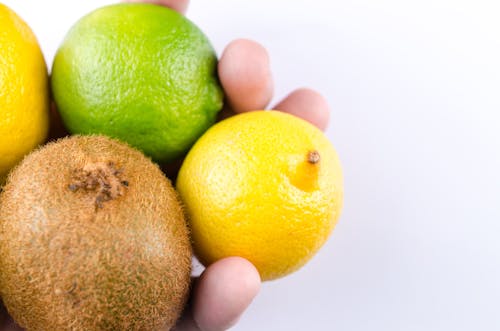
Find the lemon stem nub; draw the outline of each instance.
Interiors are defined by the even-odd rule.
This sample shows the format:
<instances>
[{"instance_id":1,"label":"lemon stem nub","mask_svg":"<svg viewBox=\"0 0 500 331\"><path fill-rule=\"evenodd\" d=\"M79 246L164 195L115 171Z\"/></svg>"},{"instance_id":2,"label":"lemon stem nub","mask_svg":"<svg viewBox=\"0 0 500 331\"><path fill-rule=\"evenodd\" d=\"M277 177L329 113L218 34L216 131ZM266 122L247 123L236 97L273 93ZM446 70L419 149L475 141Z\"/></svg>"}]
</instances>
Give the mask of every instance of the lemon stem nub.
<instances>
[{"instance_id":1,"label":"lemon stem nub","mask_svg":"<svg viewBox=\"0 0 500 331\"><path fill-rule=\"evenodd\" d=\"M314 164L318 163L320 160L320 155L318 151L314 150L308 152L307 159L309 163Z\"/></svg>"}]
</instances>

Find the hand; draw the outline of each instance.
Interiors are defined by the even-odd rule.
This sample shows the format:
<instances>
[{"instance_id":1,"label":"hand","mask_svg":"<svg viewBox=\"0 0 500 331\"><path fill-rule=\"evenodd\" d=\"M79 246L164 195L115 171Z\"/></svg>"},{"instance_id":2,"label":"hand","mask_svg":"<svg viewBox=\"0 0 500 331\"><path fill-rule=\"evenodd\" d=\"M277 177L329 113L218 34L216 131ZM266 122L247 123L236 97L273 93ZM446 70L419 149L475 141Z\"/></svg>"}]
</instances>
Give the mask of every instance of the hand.
<instances>
[{"instance_id":1,"label":"hand","mask_svg":"<svg viewBox=\"0 0 500 331\"><path fill-rule=\"evenodd\" d=\"M229 257L218 261L207 267L199 278L193 280L194 284L190 302L184 314L176 327L174 331L218 331L225 330L234 325L257 294L260 288L260 278L258 272L252 264L243 258L235 257ZM252 41L240 39L232 42L228 45L221 56L218 67L218 75L226 95L226 104L221 114L221 119L237 113L254 110L265 109L272 98L273 90L273 83L270 71L268 54L262 46ZM272 108L278 110L293 114L310 122L323 130L327 127L329 116L328 106L324 98L315 91L303 88L294 91ZM183 13L187 10L188 0L129 0L125 2L148 2L164 5ZM3 306L0 304L0 331L18 331L22 329L15 325L8 316Z\"/></svg>"},{"instance_id":2,"label":"hand","mask_svg":"<svg viewBox=\"0 0 500 331\"><path fill-rule=\"evenodd\" d=\"M220 260L207 267L200 277L194 280L194 284L190 306L177 326L174 331L218 331L225 330L234 325L257 294L260 287L260 278L258 273L251 263L242 258L232 257ZM221 114L220 119L239 113L253 110L266 109L272 97L273 91L273 83L271 75L268 54L262 46L252 41L239 39L232 42L226 47L219 60L218 69L219 78L225 92L226 104ZM311 122L322 130L326 129L329 118L329 108L324 98L315 91L308 89L298 89L290 94L283 100L272 108L290 113ZM128 2L149 2L164 5L184 13L187 8L188 0L132 0Z\"/></svg>"}]
</instances>

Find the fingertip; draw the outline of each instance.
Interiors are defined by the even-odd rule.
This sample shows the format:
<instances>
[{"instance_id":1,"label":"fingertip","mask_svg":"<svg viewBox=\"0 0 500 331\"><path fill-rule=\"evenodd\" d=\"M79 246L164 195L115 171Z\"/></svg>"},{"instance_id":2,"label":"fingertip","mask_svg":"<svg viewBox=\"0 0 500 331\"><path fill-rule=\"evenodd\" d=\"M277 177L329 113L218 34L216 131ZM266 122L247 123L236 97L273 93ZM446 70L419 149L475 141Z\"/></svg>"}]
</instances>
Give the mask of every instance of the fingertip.
<instances>
[{"instance_id":1,"label":"fingertip","mask_svg":"<svg viewBox=\"0 0 500 331\"><path fill-rule=\"evenodd\" d=\"M170 8L183 14L187 11L188 3L189 5L189 0L123 0L123 2L131 2L148 3L165 6Z\"/></svg>"},{"instance_id":2,"label":"fingertip","mask_svg":"<svg viewBox=\"0 0 500 331\"><path fill-rule=\"evenodd\" d=\"M272 97L274 87L271 73L269 56L266 49L261 45L254 41L246 39L237 39L230 43L223 52L219 61L218 70L219 77L229 103L233 111L237 113L254 110L264 109L268 104Z\"/></svg>"},{"instance_id":3,"label":"fingertip","mask_svg":"<svg viewBox=\"0 0 500 331\"><path fill-rule=\"evenodd\" d=\"M238 257L229 257L218 261L208 267L201 276L195 290L193 304L193 317L200 329L206 331L224 330L229 328L237 322L244 311L248 307L260 290L261 282L260 275L254 266L248 260Z\"/></svg>"},{"instance_id":4,"label":"fingertip","mask_svg":"<svg viewBox=\"0 0 500 331\"><path fill-rule=\"evenodd\" d=\"M324 131L328 126L330 114L330 109L327 101L320 93L308 88L300 88L287 95L283 100L273 107L273 109L282 111L299 117L311 123Z\"/></svg>"}]
</instances>

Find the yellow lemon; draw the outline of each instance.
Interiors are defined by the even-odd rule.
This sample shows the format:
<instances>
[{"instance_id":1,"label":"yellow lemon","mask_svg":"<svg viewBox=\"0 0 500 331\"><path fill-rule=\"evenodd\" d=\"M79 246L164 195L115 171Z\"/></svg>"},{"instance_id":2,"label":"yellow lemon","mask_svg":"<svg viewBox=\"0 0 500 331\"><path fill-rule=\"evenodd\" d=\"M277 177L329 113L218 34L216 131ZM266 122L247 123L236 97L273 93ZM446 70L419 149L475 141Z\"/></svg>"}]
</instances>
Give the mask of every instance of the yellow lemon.
<instances>
[{"instance_id":1,"label":"yellow lemon","mask_svg":"<svg viewBox=\"0 0 500 331\"><path fill-rule=\"evenodd\" d=\"M206 265L227 256L240 256L246 258L256 266L263 280L269 280L282 277L298 269L311 259L328 238L339 217L343 202L343 176L338 156L328 138L317 128L303 120L288 114L276 111L254 111L229 118L210 128L196 143L188 154L180 170L177 181L177 188L185 205L191 229L195 253L202 263Z\"/></svg>"},{"instance_id":2,"label":"yellow lemon","mask_svg":"<svg viewBox=\"0 0 500 331\"><path fill-rule=\"evenodd\" d=\"M49 122L49 97L47 68L40 48L36 38L29 26L15 13L4 5L0 3L0 139L0 184L3 183L8 172L14 166L29 152L46 139Z\"/></svg>"}]
</instances>

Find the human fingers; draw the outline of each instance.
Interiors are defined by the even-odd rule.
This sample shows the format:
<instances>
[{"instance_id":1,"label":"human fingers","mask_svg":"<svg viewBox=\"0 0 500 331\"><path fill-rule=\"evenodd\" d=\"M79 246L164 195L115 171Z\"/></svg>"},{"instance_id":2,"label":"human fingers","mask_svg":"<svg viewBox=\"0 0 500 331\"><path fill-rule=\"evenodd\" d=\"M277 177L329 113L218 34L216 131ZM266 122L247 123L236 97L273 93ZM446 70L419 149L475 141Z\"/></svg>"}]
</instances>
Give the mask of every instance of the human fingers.
<instances>
[{"instance_id":1,"label":"human fingers","mask_svg":"<svg viewBox=\"0 0 500 331\"><path fill-rule=\"evenodd\" d=\"M272 97L274 87L270 67L270 63L268 54L265 48L256 42L245 39L238 39L233 41L226 47L221 56L218 65L218 74L231 110L237 113L265 108L270 101Z\"/></svg>"},{"instance_id":2,"label":"human fingers","mask_svg":"<svg viewBox=\"0 0 500 331\"><path fill-rule=\"evenodd\" d=\"M276 105L272 109L283 111L302 118L318 127L319 128L324 131L328 126L330 110L327 101L322 95L315 91L307 88L301 88L292 92Z\"/></svg>"},{"instance_id":3,"label":"human fingers","mask_svg":"<svg viewBox=\"0 0 500 331\"><path fill-rule=\"evenodd\" d=\"M261 281L259 273L253 265L245 259L238 257L230 257L218 261L208 267L200 277L199 282L195 289L193 301L193 316L201 330L210 331L225 330L235 324L260 290Z\"/></svg>"},{"instance_id":4,"label":"human fingers","mask_svg":"<svg viewBox=\"0 0 500 331\"><path fill-rule=\"evenodd\" d=\"M261 283L259 273L251 263L245 259L238 257L230 257L218 261L207 267L195 284L193 291L192 303L190 312L182 321L175 330L180 331L193 331L197 330L208 331L221 331L229 328L236 323L245 310L252 301L259 291Z\"/></svg>"},{"instance_id":5,"label":"human fingers","mask_svg":"<svg viewBox=\"0 0 500 331\"><path fill-rule=\"evenodd\" d=\"M185 13L187 9L189 2L189 0L125 0L122 2L133 2L150 3L154 4L161 5L171 8L181 13Z\"/></svg>"}]
</instances>

